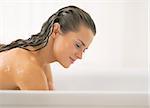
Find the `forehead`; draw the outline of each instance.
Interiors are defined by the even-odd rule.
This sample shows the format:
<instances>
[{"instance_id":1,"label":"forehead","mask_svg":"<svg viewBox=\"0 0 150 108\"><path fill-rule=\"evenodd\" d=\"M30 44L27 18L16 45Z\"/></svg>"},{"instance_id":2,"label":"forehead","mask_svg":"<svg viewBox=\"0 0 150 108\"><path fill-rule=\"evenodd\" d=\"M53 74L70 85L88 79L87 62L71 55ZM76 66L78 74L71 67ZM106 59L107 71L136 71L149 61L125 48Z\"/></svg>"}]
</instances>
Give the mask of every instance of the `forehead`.
<instances>
[{"instance_id":1,"label":"forehead","mask_svg":"<svg viewBox=\"0 0 150 108\"><path fill-rule=\"evenodd\" d=\"M68 38L76 39L79 40L83 41L86 47L90 47L89 46L93 39L94 35L92 31L90 30L92 29L90 29L85 26L81 25L80 27L79 25L79 30L76 32L69 32L68 35L69 35Z\"/></svg>"}]
</instances>

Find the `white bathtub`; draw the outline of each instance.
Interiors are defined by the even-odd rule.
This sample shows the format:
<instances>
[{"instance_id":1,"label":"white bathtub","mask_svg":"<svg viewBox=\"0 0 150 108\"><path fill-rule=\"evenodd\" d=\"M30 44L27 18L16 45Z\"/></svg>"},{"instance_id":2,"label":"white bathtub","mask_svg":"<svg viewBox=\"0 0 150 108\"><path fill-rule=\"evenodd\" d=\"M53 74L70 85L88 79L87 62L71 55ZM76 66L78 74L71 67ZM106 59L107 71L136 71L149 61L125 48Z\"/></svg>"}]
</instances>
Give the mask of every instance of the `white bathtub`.
<instances>
[{"instance_id":1,"label":"white bathtub","mask_svg":"<svg viewBox=\"0 0 150 108\"><path fill-rule=\"evenodd\" d=\"M102 74L96 75L71 75L71 74L63 76L61 75L55 76L56 91L11 91L13 90L7 91L0 91L0 108L148 108L148 102L147 83L148 85L146 74L141 74L139 71L135 74L120 73L113 75Z\"/></svg>"}]
</instances>

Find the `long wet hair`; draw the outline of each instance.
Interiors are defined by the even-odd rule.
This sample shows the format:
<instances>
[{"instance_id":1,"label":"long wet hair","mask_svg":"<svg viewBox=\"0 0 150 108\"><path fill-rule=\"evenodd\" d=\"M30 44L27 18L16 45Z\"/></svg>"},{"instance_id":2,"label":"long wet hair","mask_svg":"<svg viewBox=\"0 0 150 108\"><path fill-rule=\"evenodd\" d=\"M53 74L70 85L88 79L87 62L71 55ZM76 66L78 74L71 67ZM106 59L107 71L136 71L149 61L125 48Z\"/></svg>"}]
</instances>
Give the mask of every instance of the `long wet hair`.
<instances>
[{"instance_id":1,"label":"long wet hair","mask_svg":"<svg viewBox=\"0 0 150 108\"><path fill-rule=\"evenodd\" d=\"M53 25L54 23L58 23L60 24L60 28L63 33L66 33L70 31L78 31L80 25L82 24L91 29L94 35L96 34L96 28L94 22L89 14L83 10L75 6L69 6L62 8L58 10L58 11L48 18L48 20L43 24L40 32L34 35L33 35L29 38L25 40L21 39L16 39L18 40L13 41L9 44L5 45L4 44L0 44L0 52L9 50L17 47L22 48L29 51L36 51L41 49L44 48L47 44L50 36L53 31ZM29 47L34 47L34 50L29 49Z\"/></svg>"}]
</instances>

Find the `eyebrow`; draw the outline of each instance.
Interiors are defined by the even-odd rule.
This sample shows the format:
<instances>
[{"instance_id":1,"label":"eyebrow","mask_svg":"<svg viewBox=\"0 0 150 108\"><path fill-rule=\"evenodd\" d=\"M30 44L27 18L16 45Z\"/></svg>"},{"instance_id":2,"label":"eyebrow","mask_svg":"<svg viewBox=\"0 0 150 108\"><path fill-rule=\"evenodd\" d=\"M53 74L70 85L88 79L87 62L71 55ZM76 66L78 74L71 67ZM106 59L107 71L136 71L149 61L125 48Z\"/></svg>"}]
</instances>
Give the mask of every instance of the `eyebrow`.
<instances>
[{"instance_id":1,"label":"eyebrow","mask_svg":"<svg viewBox=\"0 0 150 108\"><path fill-rule=\"evenodd\" d=\"M78 39L82 44L82 45L86 47L85 43L81 40L79 39ZM88 49L87 47L86 49Z\"/></svg>"}]
</instances>

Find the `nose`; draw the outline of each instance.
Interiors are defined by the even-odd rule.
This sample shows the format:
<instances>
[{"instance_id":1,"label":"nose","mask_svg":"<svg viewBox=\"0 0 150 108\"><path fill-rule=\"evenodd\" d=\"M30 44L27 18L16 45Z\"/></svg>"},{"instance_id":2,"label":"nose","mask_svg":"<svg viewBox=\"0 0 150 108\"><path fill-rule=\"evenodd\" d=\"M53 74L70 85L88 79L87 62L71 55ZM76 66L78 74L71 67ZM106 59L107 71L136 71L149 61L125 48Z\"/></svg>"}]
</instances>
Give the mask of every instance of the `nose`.
<instances>
[{"instance_id":1,"label":"nose","mask_svg":"<svg viewBox=\"0 0 150 108\"><path fill-rule=\"evenodd\" d=\"M78 59L82 59L83 52L82 51L78 51L76 54L76 56Z\"/></svg>"}]
</instances>

